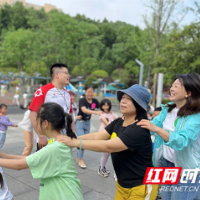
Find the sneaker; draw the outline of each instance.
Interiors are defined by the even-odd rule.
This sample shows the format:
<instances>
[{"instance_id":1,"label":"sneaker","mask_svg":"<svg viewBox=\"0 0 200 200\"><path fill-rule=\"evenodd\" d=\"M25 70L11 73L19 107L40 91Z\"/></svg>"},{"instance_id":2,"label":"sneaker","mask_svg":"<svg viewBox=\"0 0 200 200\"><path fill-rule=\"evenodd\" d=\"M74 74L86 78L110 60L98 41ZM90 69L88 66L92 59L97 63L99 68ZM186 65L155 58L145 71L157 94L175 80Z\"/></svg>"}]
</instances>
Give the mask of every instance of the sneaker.
<instances>
[{"instance_id":1,"label":"sneaker","mask_svg":"<svg viewBox=\"0 0 200 200\"><path fill-rule=\"evenodd\" d=\"M110 171L106 169L106 167L104 165L103 171L107 173L108 174L110 174Z\"/></svg>"},{"instance_id":2,"label":"sneaker","mask_svg":"<svg viewBox=\"0 0 200 200\"><path fill-rule=\"evenodd\" d=\"M108 177L108 174L102 169L100 168L102 167L99 167L98 172L99 175L103 177Z\"/></svg>"}]
</instances>

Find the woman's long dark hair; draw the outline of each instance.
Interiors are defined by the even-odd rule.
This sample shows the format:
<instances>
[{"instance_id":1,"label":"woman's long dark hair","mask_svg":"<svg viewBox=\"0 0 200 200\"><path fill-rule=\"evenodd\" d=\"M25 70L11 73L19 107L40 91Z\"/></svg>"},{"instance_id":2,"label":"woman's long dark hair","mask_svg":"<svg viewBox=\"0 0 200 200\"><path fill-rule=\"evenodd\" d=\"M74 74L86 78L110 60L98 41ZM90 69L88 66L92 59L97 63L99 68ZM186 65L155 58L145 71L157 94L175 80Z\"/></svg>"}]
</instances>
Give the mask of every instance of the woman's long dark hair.
<instances>
[{"instance_id":1,"label":"woman's long dark hair","mask_svg":"<svg viewBox=\"0 0 200 200\"><path fill-rule=\"evenodd\" d=\"M63 108L59 105L55 103L44 103L40 108L37 114L37 119L40 119L40 126L46 120L50 123L53 129L59 131L59 132L65 128L67 136L71 137L72 138L76 138L76 136L74 132L73 132L71 128L72 118L69 114L65 113Z\"/></svg>"},{"instance_id":2,"label":"woman's long dark hair","mask_svg":"<svg viewBox=\"0 0 200 200\"><path fill-rule=\"evenodd\" d=\"M3 176L1 172L0 174L0 188L2 189L4 185Z\"/></svg>"},{"instance_id":3,"label":"woman's long dark hair","mask_svg":"<svg viewBox=\"0 0 200 200\"><path fill-rule=\"evenodd\" d=\"M138 120L139 121L143 119L148 119L147 116L147 111L144 110L136 101L132 99L134 106L135 106L137 115L136 114L135 120Z\"/></svg>"},{"instance_id":4,"label":"woman's long dark hair","mask_svg":"<svg viewBox=\"0 0 200 200\"><path fill-rule=\"evenodd\" d=\"M186 104L180 108L180 109L177 114L177 116L186 116L198 113L200 112L200 75L196 73L193 73L189 74L178 74L174 80L174 81L178 79L181 83L187 92L191 92L191 97L190 95L187 99L186 97ZM171 112L176 106L176 104L167 104L168 110L168 112Z\"/></svg>"}]
</instances>

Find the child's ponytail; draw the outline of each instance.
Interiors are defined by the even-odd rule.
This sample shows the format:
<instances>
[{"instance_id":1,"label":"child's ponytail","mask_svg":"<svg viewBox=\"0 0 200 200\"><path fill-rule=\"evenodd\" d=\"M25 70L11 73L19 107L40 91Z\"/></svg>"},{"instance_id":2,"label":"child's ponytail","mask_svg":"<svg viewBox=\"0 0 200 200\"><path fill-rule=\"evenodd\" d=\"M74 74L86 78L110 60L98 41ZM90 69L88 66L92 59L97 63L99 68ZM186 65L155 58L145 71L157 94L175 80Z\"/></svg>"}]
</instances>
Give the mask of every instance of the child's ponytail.
<instances>
[{"instance_id":1,"label":"child's ponytail","mask_svg":"<svg viewBox=\"0 0 200 200\"><path fill-rule=\"evenodd\" d=\"M2 189L4 185L3 176L1 172L0 174L0 188Z\"/></svg>"},{"instance_id":2,"label":"child's ponytail","mask_svg":"<svg viewBox=\"0 0 200 200\"><path fill-rule=\"evenodd\" d=\"M68 136L72 138L77 138L75 134L72 130L71 128L72 120L72 116L66 113L65 114L65 125L67 137Z\"/></svg>"}]
</instances>

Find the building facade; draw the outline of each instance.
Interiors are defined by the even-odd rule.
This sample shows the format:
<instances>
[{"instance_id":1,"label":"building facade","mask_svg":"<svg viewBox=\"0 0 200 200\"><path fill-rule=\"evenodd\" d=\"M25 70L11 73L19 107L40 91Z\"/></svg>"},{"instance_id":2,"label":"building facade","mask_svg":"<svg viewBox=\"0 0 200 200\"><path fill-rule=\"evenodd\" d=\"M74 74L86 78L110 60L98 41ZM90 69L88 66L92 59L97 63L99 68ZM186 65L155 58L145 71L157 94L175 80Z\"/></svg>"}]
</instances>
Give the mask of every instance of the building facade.
<instances>
[{"instance_id":1,"label":"building facade","mask_svg":"<svg viewBox=\"0 0 200 200\"><path fill-rule=\"evenodd\" d=\"M39 10L43 8L45 12L50 12L52 10L59 10L57 11L62 12L62 9L59 9L55 6L50 4L46 4L43 6L41 6L34 4L26 2L26 0L0 0L0 7L1 7L5 4L7 4L13 6L15 3L20 2L22 3L24 7L29 8L33 7L34 9Z\"/></svg>"}]
</instances>

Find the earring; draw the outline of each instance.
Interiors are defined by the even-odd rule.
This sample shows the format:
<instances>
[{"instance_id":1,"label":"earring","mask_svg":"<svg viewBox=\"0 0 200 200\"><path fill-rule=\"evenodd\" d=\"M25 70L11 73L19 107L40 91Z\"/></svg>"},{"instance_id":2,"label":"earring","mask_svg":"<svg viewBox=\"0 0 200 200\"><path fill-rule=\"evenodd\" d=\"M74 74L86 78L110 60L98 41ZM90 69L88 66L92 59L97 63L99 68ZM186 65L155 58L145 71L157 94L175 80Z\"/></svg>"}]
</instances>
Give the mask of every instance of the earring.
<instances>
[{"instance_id":1,"label":"earring","mask_svg":"<svg viewBox=\"0 0 200 200\"><path fill-rule=\"evenodd\" d=\"M185 95L186 98L189 96Z\"/></svg>"}]
</instances>

